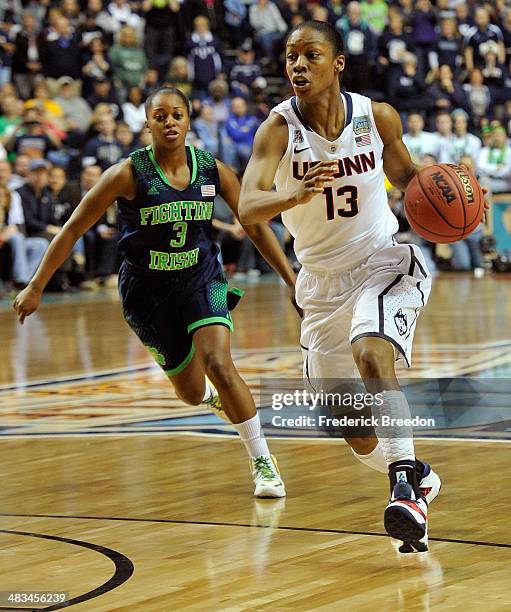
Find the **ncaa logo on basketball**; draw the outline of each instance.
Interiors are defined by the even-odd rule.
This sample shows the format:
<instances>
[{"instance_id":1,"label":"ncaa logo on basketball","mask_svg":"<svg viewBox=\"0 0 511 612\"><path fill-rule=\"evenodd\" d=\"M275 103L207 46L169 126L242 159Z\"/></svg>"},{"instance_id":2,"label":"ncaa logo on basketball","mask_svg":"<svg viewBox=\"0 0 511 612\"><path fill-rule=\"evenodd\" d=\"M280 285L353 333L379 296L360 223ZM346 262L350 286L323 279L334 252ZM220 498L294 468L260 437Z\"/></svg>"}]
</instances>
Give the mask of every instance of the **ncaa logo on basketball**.
<instances>
[{"instance_id":1,"label":"ncaa logo on basketball","mask_svg":"<svg viewBox=\"0 0 511 612\"><path fill-rule=\"evenodd\" d=\"M400 308L395 315L394 319L399 335L403 336L407 332L408 326L407 321L407 317Z\"/></svg>"},{"instance_id":2,"label":"ncaa logo on basketball","mask_svg":"<svg viewBox=\"0 0 511 612\"><path fill-rule=\"evenodd\" d=\"M443 197L448 205L457 198L456 197L451 188L451 187L445 177L442 173L438 171L432 174L431 173L431 178L434 182L437 187L441 192Z\"/></svg>"},{"instance_id":3,"label":"ncaa logo on basketball","mask_svg":"<svg viewBox=\"0 0 511 612\"><path fill-rule=\"evenodd\" d=\"M353 118L353 131L355 135L368 134L371 130L371 123L370 119L368 115L356 117Z\"/></svg>"}]
</instances>

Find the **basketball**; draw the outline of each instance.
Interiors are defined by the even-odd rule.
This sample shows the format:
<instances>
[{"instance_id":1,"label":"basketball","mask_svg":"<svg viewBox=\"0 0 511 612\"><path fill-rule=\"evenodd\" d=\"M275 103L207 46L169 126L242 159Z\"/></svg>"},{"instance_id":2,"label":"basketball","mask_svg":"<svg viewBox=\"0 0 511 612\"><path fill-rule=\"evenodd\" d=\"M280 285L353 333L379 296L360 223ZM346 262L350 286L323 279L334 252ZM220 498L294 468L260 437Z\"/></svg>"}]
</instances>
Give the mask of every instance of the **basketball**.
<instances>
[{"instance_id":1,"label":"basketball","mask_svg":"<svg viewBox=\"0 0 511 612\"><path fill-rule=\"evenodd\" d=\"M444 163L427 167L420 171L410 182L405 192L404 203L406 216L413 230L428 241L435 243L451 243L463 239L476 229L482 220L484 213L484 195L481 187L476 178L463 168L457 165Z\"/></svg>"}]
</instances>

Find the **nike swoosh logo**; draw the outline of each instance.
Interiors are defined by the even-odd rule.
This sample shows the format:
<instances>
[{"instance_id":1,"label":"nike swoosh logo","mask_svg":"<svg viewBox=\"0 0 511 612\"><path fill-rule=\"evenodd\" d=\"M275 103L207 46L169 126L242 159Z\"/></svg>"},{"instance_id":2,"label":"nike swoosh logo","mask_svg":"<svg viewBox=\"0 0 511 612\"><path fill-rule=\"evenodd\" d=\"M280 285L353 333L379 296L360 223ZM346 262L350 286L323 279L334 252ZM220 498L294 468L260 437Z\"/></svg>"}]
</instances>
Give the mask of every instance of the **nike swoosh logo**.
<instances>
[{"instance_id":1,"label":"nike swoosh logo","mask_svg":"<svg viewBox=\"0 0 511 612\"><path fill-rule=\"evenodd\" d=\"M311 148L312 147L307 147L300 149L299 150L296 146L294 149L294 153L297 154L307 150Z\"/></svg>"}]
</instances>

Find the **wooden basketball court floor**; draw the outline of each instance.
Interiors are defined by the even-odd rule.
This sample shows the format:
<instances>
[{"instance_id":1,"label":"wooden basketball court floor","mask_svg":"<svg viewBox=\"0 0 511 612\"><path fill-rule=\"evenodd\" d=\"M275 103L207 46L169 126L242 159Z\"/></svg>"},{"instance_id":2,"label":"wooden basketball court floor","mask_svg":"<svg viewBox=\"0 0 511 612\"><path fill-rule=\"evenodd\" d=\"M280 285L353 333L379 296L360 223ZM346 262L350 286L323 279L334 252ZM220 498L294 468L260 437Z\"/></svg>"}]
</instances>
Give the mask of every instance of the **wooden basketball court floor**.
<instances>
[{"instance_id":1,"label":"wooden basketball court floor","mask_svg":"<svg viewBox=\"0 0 511 612\"><path fill-rule=\"evenodd\" d=\"M19 327L5 300L0 305L0 415L0 609L57 610L60 604L12 603L7 594L14 591L67 592L72 609L97 611L244 610L486 610L511 610L510 453L510 421L505 419L506 394L497 424L492 413L466 407L460 427L416 440L417 455L430 461L443 479L443 491L431 507L429 553L399 556L383 529L382 516L387 494L386 478L357 464L343 441L292 436L269 439L287 482L287 500L254 500L245 452L226 426L203 410L181 406L143 348L122 320L116 292L110 292L46 298L41 310ZM497 390L511 378L511 285L508 277L443 276L438 278L416 334L414 376L464 376L467 380L489 381ZM246 296L236 311L233 345L240 372L255 390L261 376L299 376L298 320L279 284L248 285Z\"/></svg>"}]
</instances>

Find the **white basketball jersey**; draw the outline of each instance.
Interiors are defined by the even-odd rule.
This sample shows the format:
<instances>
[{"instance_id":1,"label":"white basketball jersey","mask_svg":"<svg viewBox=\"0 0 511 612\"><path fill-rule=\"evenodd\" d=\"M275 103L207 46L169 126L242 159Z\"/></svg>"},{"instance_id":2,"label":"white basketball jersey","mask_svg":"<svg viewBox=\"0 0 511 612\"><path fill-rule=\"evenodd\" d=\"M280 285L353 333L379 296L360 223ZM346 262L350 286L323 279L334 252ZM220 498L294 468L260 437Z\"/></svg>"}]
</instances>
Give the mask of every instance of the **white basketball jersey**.
<instances>
[{"instance_id":1,"label":"white basketball jersey","mask_svg":"<svg viewBox=\"0 0 511 612\"><path fill-rule=\"evenodd\" d=\"M295 251L298 259L308 270L320 272L352 269L360 262L379 249L390 244L392 235L398 231L398 224L388 205L383 172L383 144L376 127L369 98L353 93L344 92L341 96L345 107L345 128L337 140L330 141L314 132L300 113L295 97L283 102L272 110L285 117L289 132L287 149L278 167L275 179L276 191L289 189L302 179L310 166L321 161L337 160L338 169L333 182L307 204L299 205L282 213L283 222L295 239Z\"/></svg>"}]
</instances>

